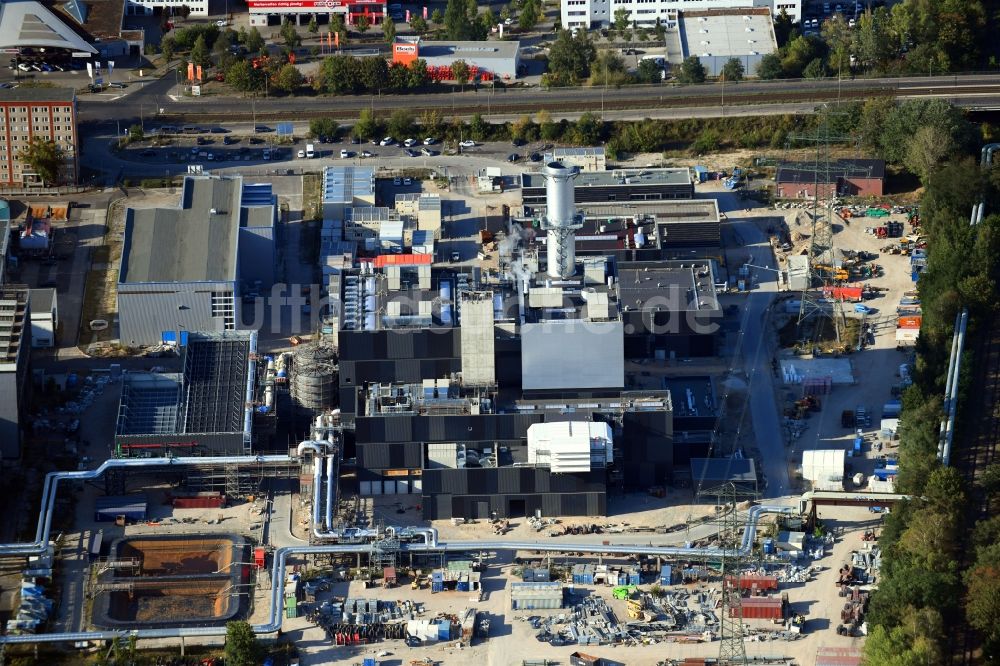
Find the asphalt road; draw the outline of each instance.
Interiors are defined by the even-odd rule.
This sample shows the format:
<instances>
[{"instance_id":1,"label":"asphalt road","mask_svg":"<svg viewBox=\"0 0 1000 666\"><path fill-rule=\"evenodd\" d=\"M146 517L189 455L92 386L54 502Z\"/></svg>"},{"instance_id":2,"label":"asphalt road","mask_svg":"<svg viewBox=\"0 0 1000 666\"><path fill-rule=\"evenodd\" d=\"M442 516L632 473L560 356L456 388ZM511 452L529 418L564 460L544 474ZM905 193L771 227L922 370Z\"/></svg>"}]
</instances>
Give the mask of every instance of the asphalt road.
<instances>
[{"instance_id":1,"label":"asphalt road","mask_svg":"<svg viewBox=\"0 0 1000 666\"><path fill-rule=\"evenodd\" d=\"M746 81L738 84L725 84L628 86L620 88L585 87L546 90L541 88L468 89L464 92L447 92L413 95L388 94L329 97L312 96L259 98L252 101L238 97L207 96L202 98L182 97L172 74L157 80L134 83L120 95L80 96L78 118L83 122L118 120L124 123L155 116L159 110L169 119L190 118L204 122L212 119L268 121L322 116L352 119L364 108L387 112L404 107L416 113L432 108L446 115L469 115L476 112L490 117L515 115L547 109L557 118L579 115L584 110L638 117L689 110L687 117L699 117L725 105L727 115L740 115L742 105L766 106L789 113L802 112L804 102L890 95L905 98L942 98L964 107L1000 108L1000 75L958 75L875 79Z\"/></svg>"},{"instance_id":2,"label":"asphalt road","mask_svg":"<svg viewBox=\"0 0 1000 666\"><path fill-rule=\"evenodd\" d=\"M769 343L770 335L770 313L777 291L777 271L756 269L754 274L759 286L748 295L742 329L744 338L742 353L745 371L749 386L749 405L756 441L763 458L762 467L767 484L764 496L770 498L783 497L790 492L787 464L787 457L775 402L771 366L772 355ZM754 219L733 222L734 229L740 236L748 253L748 262L755 266L776 269L774 255L765 233Z\"/></svg>"}]
</instances>

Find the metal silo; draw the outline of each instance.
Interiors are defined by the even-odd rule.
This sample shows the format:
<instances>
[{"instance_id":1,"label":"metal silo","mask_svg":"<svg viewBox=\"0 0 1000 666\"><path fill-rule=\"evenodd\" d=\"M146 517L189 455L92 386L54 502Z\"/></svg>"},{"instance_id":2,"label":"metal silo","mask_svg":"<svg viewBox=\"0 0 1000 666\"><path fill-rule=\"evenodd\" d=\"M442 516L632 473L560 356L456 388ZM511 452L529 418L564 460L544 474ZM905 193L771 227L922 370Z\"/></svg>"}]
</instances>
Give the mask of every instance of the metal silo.
<instances>
[{"instance_id":1,"label":"metal silo","mask_svg":"<svg viewBox=\"0 0 1000 666\"><path fill-rule=\"evenodd\" d=\"M299 347L293 354L293 359L290 386L290 391L293 402L300 408L317 411L333 408L336 401L338 368L336 352L331 347L319 344L310 344Z\"/></svg>"},{"instance_id":2,"label":"metal silo","mask_svg":"<svg viewBox=\"0 0 1000 666\"><path fill-rule=\"evenodd\" d=\"M580 171L577 166L569 166L554 160L543 167L542 173L546 180L546 214L541 223L541 228L547 231L547 274L554 278L569 278L575 271L575 230L582 227L583 217L576 212L573 181Z\"/></svg>"}]
</instances>

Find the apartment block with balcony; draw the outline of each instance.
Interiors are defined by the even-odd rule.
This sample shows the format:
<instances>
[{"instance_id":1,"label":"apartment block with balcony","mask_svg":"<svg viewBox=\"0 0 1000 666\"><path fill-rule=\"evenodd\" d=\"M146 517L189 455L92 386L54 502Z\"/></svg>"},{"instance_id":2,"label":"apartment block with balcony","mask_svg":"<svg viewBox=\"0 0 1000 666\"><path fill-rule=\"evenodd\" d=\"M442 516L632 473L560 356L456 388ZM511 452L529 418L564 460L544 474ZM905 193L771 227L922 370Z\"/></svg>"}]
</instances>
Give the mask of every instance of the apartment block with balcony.
<instances>
[{"instance_id":1,"label":"apartment block with balcony","mask_svg":"<svg viewBox=\"0 0 1000 666\"><path fill-rule=\"evenodd\" d=\"M0 90L0 186L10 187L43 186L40 175L20 157L33 138L40 137L54 141L61 149L65 159L56 184L76 184L78 177L78 140L75 92L71 89L55 88L18 88Z\"/></svg>"}]
</instances>

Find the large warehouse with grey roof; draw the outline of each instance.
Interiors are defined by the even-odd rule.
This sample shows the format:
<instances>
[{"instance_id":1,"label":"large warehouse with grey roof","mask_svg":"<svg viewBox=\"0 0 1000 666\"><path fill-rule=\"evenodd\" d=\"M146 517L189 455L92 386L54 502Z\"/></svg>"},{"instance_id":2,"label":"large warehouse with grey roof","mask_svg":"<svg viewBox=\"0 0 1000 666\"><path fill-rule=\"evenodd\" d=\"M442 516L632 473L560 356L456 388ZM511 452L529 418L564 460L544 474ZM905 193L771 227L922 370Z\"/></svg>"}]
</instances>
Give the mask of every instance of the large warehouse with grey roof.
<instances>
[{"instance_id":1,"label":"large warehouse with grey roof","mask_svg":"<svg viewBox=\"0 0 1000 666\"><path fill-rule=\"evenodd\" d=\"M174 339L178 331L219 332L235 330L239 317L240 264L253 265L273 263L273 238L248 225L249 221L261 217L257 212L243 210L249 207L260 208L260 201L274 201L271 197L248 196L247 189L261 186L244 186L241 177L189 176L184 181L180 207L174 208L128 209L126 216L125 239L118 283L118 300L120 339L126 346L147 346Z\"/></svg>"}]
</instances>

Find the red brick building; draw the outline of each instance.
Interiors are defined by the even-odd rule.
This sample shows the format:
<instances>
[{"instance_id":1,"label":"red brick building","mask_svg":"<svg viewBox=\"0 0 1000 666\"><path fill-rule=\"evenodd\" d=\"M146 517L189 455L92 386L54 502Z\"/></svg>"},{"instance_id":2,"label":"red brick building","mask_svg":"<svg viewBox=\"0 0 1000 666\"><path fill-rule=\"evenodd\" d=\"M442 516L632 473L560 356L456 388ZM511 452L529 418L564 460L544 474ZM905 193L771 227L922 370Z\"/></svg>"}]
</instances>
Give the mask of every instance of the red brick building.
<instances>
[{"instance_id":1,"label":"red brick building","mask_svg":"<svg viewBox=\"0 0 1000 666\"><path fill-rule=\"evenodd\" d=\"M885 162L881 160L857 159L842 159L831 163L829 169L817 168L815 164L786 162L779 165L776 175L776 197L784 199L808 199L814 197L814 192L818 192L819 198L828 198L835 194L843 196L882 196L884 192L885 170Z\"/></svg>"},{"instance_id":2,"label":"red brick building","mask_svg":"<svg viewBox=\"0 0 1000 666\"><path fill-rule=\"evenodd\" d=\"M35 136L53 140L63 151L65 159L58 183L50 184L76 184L78 175L78 142L75 93L72 89L60 88L30 88L0 89L0 186L12 187L31 186L43 186L37 173L20 159L20 154Z\"/></svg>"}]
</instances>

